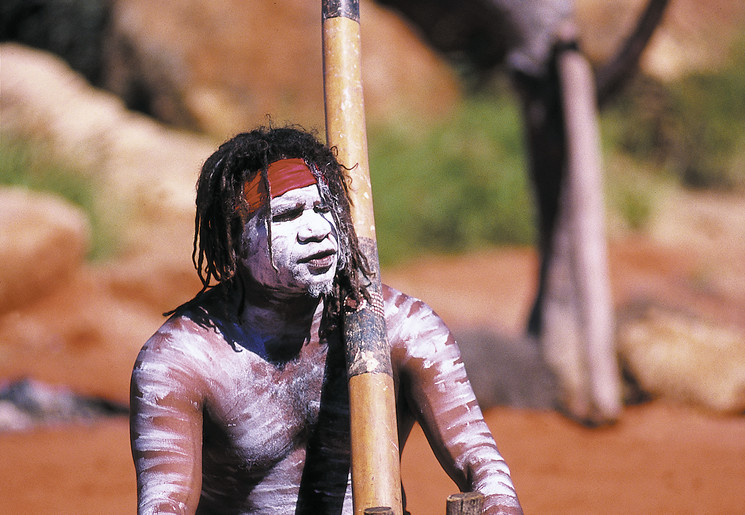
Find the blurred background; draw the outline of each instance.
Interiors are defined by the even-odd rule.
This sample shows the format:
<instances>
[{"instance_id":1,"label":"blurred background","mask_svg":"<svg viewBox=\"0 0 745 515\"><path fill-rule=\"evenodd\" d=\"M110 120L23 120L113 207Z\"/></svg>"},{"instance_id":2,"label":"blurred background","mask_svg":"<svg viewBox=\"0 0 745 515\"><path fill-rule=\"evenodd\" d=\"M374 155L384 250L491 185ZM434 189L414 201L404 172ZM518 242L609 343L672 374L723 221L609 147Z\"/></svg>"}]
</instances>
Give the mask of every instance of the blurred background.
<instances>
[{"instance_id":1,"label":"blurred background","mask_svg":"<svg viewBox=\"0 0 745 515\"><path fill-rule=\"evenodd\" d=\"M299 124L324 136L320 6L309 1L172 0L5 0L0 7L0 434L2 493L14 513L126 513L134 510L134 479L125 420L129 375L138 349L162 322L162 313L189 299L200 287L191 263L195 180L202 162L224 139L260 124ZM519 362L525 366L510 384L475 383L498 443L509 460L528 513L684 512L692 505L710 513L731 513L745 504L736 482L745 478L745 162L745 4L732 0L672 0L631 78L600 112L612 289L628 401L653 401L628 410L615 428L589 433L550 411L531 408L542 384L530 382L530 351L482 337L484 355L500 360L490 342L501 348L502 361L472 373L480 378ZM486 330L520 339L537 283L536 208L527 168L523 113L505 68L497 66L483 74L431 49L422 33L400 14L373 1L362 1L363 80L379 249L385 282L427 300L458 334ZM597 67L611 57L635 24L645 0L576 0L573 10L583 51ZM414 513L425 513L454 489L443 479L426 478L408 489ZM426 442L415 433L403 474L429 470ZM630 488L644 492L630 505L617 502ZM618 467L592 468L610 458Z\"/></svg>"}]
</instances>

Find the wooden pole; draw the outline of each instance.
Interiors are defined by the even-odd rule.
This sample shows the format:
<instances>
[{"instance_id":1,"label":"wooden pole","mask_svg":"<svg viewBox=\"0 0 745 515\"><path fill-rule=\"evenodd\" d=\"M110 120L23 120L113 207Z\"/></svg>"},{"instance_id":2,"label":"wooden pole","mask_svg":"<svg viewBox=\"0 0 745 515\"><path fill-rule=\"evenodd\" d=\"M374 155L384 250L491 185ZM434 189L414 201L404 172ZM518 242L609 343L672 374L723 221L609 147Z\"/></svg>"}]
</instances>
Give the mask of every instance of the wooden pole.
<instances>
[{"instance_id":1,"label":"wooden pole","mask_svg":"<svg viewBox=\"0 0 745 515\"><path fill-rule=\"evenodd\" d=\"M369 169L362 88L360 46L359 0L322 0L324 84L327 144L337 149L339 162L351 170L350 198L355 229L362 249L373 273L370 288L374 301L345 316L344 329L350 397L352 480L355 515L363 515L366 508L390 507L395 515L402 514L400 469L394 386L389 347L386 334Z\"/></svg>"},{"instance_id":2,"label":"wooden pole","mask_svg":"<svg viewBox=\"0 0 745 515\"><path fill-rule=\"evenodd\" d=\"M465 492L451 495L447 497L446 504L446 515L481 515L484 501L484 495L478 492Z\"/></svg>"}]
</instances>

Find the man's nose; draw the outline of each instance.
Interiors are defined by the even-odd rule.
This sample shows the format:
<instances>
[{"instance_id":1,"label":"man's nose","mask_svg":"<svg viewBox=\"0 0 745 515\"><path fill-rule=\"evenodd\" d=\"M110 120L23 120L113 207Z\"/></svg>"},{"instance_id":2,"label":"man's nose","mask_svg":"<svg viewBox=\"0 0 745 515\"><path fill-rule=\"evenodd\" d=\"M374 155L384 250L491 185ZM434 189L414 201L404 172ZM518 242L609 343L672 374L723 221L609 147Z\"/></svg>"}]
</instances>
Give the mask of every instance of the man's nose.
<instances>
[{"instance_id":1,"label":"man's nose","mask_svg":"<svg viewBox=\"0 0 745 515\"><path fill-rule=\"evenodd\" d=\"M328 219L320 213L310 210L303 215L303 223L298 232L298 238L300 242L313 241L321 241L327 237L331 231L331 225Z\"/></svg>"}]
</instances>

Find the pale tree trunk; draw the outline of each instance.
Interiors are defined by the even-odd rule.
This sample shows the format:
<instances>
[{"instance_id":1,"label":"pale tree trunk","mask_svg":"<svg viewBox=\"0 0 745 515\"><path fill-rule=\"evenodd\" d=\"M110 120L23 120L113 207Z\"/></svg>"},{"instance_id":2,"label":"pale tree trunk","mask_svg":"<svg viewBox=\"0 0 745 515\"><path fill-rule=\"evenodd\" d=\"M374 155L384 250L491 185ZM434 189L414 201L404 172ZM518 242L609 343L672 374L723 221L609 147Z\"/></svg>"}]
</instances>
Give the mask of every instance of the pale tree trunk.
<instances>
[{"instance_id":1,"label":"pale tree trunk","mask_svg":"<svg viewBox=\"0 0 745 515\"><path fill-rule=\"evenodd\" d=\"M592 409L602 419L615 419L621 411L620 378L614 342L614 319L611 295L605 226L604 190L602 176L601 151L593 74L587 59L575 49L559 53L558 64L565 118L567 149L567 165L566 190L569 227L576 235L572 240L571 255L574 284L577 290L579 320L583 327L584 344Z\"/></svg>"},{"instance_id":2,"label":"pale tree trunk","mask_svg":"<svg viewBox=\"0 0 745 515\"><path fill-rule=\"evenodd\" d=\"M586 59L577 49L569 47L559 51L556 57L565 132L565 169L546 278L546 290L542 310L542 325L540 337L545 357L560 381L562 404L570 415L588 423L601 423L615 420L621 412L620 377L614 342L614 319L610 287L606 240L601 157L593 74Z\"/></svg>"}]
</instances>

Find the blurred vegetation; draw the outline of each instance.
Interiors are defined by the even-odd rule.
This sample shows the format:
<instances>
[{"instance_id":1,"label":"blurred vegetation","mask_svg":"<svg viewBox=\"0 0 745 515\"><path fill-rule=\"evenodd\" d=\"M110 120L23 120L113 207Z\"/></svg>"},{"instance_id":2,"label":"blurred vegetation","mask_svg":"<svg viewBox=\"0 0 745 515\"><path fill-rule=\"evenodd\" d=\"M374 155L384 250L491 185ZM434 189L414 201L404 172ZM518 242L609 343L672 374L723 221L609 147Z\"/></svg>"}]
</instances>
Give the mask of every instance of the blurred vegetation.
<instances>
[{"instance_id":1,"label":"blurred vegetation","mask_svg":"<svg viewBox=\"0 0 745 515\"><path fill-rule=\"evenodd\" d=\"M420 254L465 252L490 245L535 243L535 210L524 151L522 119L519 105L509 88L497 85L495 92L465 98L448 121L424 128L415 118L367 129L381 264L388 266ZM644 230L655 210L655 197L661 187L676 186L731 191L745 189L745 38L735 48L727 65L714 72L700 72L666 84L641 76L633 80L623 93L601 113L607 203L610 215L632 230Z\"/></svg>"},{"instance_id":2,"label":"blurred vegetation","mask_svg":"<svg viewBox=\"0 0 745 515\"><path fill-rule=\"evenodd\" d=\"M534 241L534 205L526 172L520 109L507 90L498 95L466 98L449 119L432 127L422 128L413 117L382 127L369 128L370 158L381 264L390 264L427 252L449 253L470 250L496 243L529 244Z\"/></svg>"},{"instance_id":3,"label":"blurred vegetation","mask_svg":"<svg viewBox=\"0 0 745 515\"><path fill-rule=\"evenodd\" d=\"M735 44L726 65L716 71L694 73L670 83L662 83L643 77L636 79L617 101L603 113L603 131L609 141L607 147L610 152L623 154L631 158L638 167L656 171L657 175L672 178L684 187L728 191L745 189L745 37Z\"/></svg>"},{"instance_id":4,"label":"blurred vegetation","mask_svg":"<svg viewBox=\"0 0 745 515\"><path fill-rule=\"evenodd\" d=\"M56 194L82 209L89 219L92 230L92 240L88 255L90 260L99 260L110 256L115 248L113 232L97 207L95 183L81 172L51 158L42 145L11 138L3 137L0 141L0 185L25 187L31 190Z\"/></svg>"}]
</instances>

